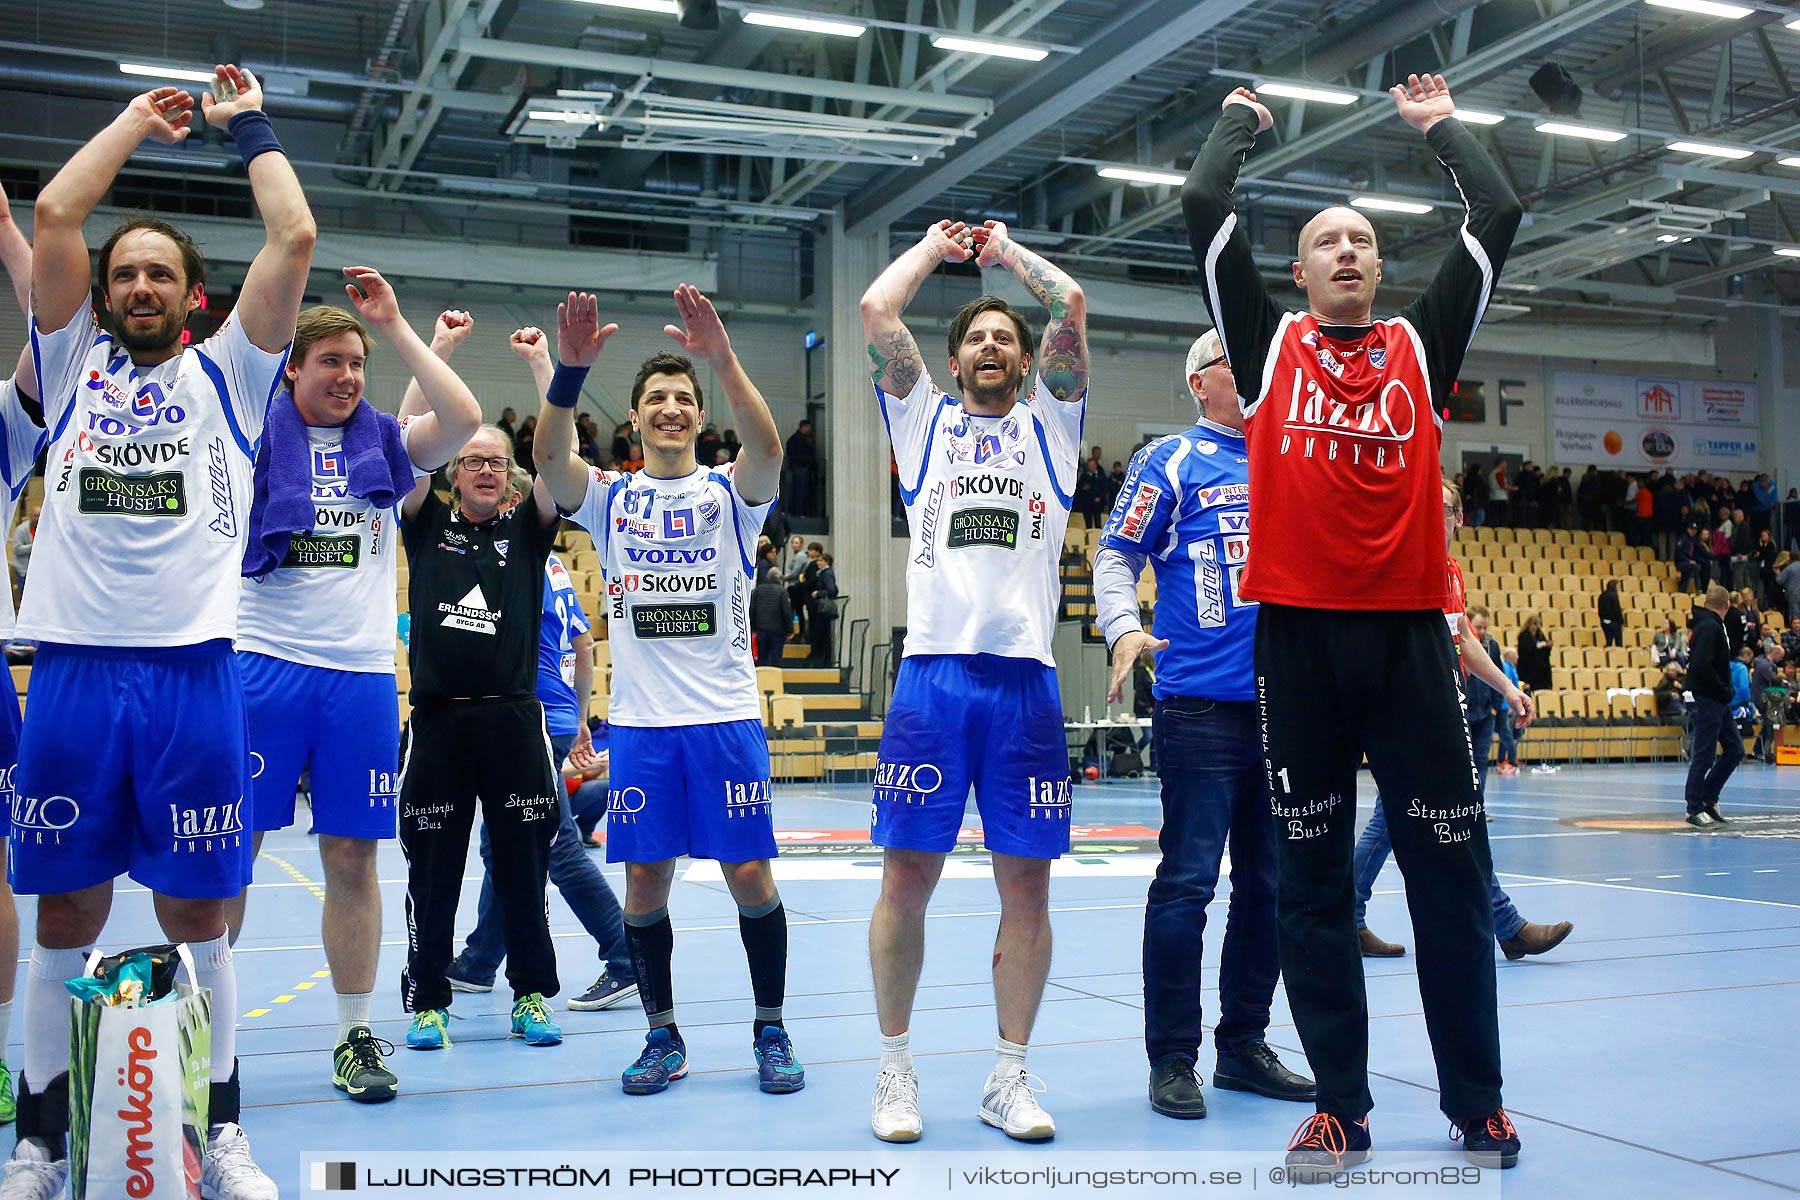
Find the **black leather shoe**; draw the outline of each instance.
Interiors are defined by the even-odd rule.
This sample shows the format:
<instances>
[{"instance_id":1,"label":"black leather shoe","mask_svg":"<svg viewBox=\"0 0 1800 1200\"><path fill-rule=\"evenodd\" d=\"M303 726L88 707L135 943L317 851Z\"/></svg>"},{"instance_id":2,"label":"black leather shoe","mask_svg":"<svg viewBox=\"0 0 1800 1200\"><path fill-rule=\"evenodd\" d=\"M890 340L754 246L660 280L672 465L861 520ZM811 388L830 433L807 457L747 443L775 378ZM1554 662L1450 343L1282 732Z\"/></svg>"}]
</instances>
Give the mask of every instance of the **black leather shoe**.
<instances>
[{"instance_id":1,"label":"black leather shoe","mask_svg":"<svg viewBox=\"0 0 1800 1200\"><path fill-rule=\"evenodd\" d=\"M1273 1050L1264 1041L1245 1045L1237 1055L1219 1054L1215 1067L1214 1085L1225 1089L1252 1092L1271 1099L1300 1102L1313 1102L1316 1098L1315 1082L1286 1069Z\"/></svg>"},{"instance_id":2,"label":"black leather shoe","mask_svg":"<svg viewBox=\"0 0 1800 1200\"><path fill-rule=\"evenodd\" d=\"M1152 1108L1160 1114L1177 1119L1194 1120L1205 1118L1207 1111L1198 1077L1192 1061L1182 1056L1170 1055L1160 1059L1152 1064L1149 1093Z\"/></svg>"}]
</instances>

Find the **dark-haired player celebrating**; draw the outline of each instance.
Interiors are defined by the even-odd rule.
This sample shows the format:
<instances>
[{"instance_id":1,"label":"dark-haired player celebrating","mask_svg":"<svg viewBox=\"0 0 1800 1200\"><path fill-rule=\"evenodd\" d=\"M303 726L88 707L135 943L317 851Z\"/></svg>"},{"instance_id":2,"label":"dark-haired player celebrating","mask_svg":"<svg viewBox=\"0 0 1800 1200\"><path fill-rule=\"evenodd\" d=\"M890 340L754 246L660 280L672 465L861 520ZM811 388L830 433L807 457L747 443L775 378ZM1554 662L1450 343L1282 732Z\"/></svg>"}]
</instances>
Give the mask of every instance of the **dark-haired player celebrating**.
<instances>
[{"instance_id":1,"label":"dark-haired player celebrating","mask_svg":"<svg viewBox=\"0 0 1800 1200\"><path fill-rule=\"evenodd\" d=\"M114 880L123 873L152 890L162 932L191 946L199 984L213 992L211 1124L200 1190L208 1199L273 1200L278 1190L251 1158L239 1113L234 1055L237 990L223 907L251 878L252 845L243 810L250 777L243 689L233 648L254 450L283 368L310 265L316 230L300 185L261 107L261 88L248 71L221 65L203 106L206 122L232 135L267 232L229 318L210 339L184 348L184 320L204 300L204 261L192 241L167 222L134 218L109 237L98 255L99 283L114 332L97 327L83 224L143 139L177 144L190 134L194 103L188 92L162 87L138 96L46 185L36 201L31 344L51 444L46 498L17 635L40 642L16 780L11 868L15 890L39 896L36 940L26 988L25 1067L20 1089L18 1141L0 1196L32 1196L57 1191L66 1175L70 1003L63 982L80 973L111 909Z\"/></svg>"},{"instance_id":2,"label":"dark-haired player celebrating","mask_svg":"<svg viewBox=\"0 0 1800 1200\"><path fill-rule=\"evenodd\" d=\"M644 1050L620 1077L627 1094L659 1093L689 1071L685 1043L677 1026L671 979L673 932L666 905L678 857L717 859L736 905L754 994L753 1051L763 1092L791 1094L805 1085L783 1018L787 957L787 919L769 864L775 855L768 753L751 650L748 607L757 539L779 483L783 447L766 403L737 358L712 302L686 284L674 294L682 324L664 326L683 352L655 354L639 367L630 392L630 421L642 440L645 468L632 476L594 470L573 454L573 412L584 379L617 325L600 326L595 296L572 293L559 309L558 365L545 395L533 450L541 484L593 536L607 580L614 674L610 708L611 798L607 830L608 861L626 863L625 931L650 1027ZM734 463L719 468L697 465L694 449L707 419L691 355L705 363L719 379L743 447Z\"/></svg>"},{"instance_id":3,"label":"dark-haired player celebrating","mask_svg":"<svg viewBox=\"0 0 1800 1200\"><path fill-rule=\"evenodd\" d=\"M894 449L911 531L907 574L909 633L879 752L871 840L884 847L883 887L870 923L870 950L883 1050L870 1123L880 1140L910 1143L923 1133L908 1029L923 960L925 911L974 789L1002 909L992 964L998 1027L996 1066L984 1085L979 1118L1022 1141L1053 1138L1056 1125L1035 1098L1045 1085L1026 1073L1025 1054L1052 958L1048 890L1051 862L1069 847L1070 787L1059 693L1051 648L1059 591L1058 563L1073 492L1088 385L1085 297L1072 278L1011 238L1005 225L991 221L976 229L942 220L884 271L860 302L876 392ZM998 297L982 296L959 309L950 326L948 370L963 394L955 401L936 386L901 315L937 264L971 259L1010 270L1049 311L1034 380L1025 391L1033 363L1030 323Z\"/></svg>"},{"instance_id":4,"label":"dark-haired player celebrating","mask_svg":"<svg viewBox=\"0 0 1800 1200\"><path fill-rule=\"evenodd\" d=\"M1256 549L1243 575L1242 594L1261 603L1255 649L1266 770L1278 831L1280 956L1295 1021L1318 1084L1317 1111L1296 1134L1288 1153L1295 1172L1325 1178L1369 1156L1366 998L1351 903L1356 771L1365 752L1380 789L1418 935L1420 990L1439 1075L1440 1104L1477 1164L1512 1166L1520 1140L1503 1108L1488 879L1491 864L1453 648L1443 634L1446 548L1440 510L1440 415L1520 220L1521 206L1482 147L1460 122L1442 76L1414 76L1391 91L1400 116L1426 137L1469 207L1441 269L1420 297L1387 321L1371 316L1382 267L1375 230L1354 208L1326 208L1304 225L1292 277L1307 296L1307 312L1286 312L1268 295L1231 202L1237 169L1272 116L1247 88L1230 94L1182 190L1182 203L1204 291L1238 387L1245 422Z\"/></svg>"}]
</instances>

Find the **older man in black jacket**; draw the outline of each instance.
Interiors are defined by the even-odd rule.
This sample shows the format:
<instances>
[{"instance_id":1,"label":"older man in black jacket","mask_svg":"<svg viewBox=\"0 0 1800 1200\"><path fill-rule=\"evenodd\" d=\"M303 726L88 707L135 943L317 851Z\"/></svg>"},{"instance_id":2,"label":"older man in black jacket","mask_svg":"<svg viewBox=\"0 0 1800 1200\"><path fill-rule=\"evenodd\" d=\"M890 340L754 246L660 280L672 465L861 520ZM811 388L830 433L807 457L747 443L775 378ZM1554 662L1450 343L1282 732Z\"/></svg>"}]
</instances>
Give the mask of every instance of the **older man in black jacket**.
<instances>
[{"instance_id":1,"label":"older man in black jacket","mask_svg":"<svg viewBox=\"0 0 1800 1200\"><path fill-rule=\"evenodd\" d=\"M1723 786L1744 756L1741 738L1729 710L1732 693L1730 674L1731 653L1724 621L1730 606L1730 593L1716 583L1708 588L1704 606L1694 612L1687 683L1694 700L1691 709L1693 744L1685 791L1687 823L1703 830L1724 823L1717 806Z\"/></svg>"}]
</instances>

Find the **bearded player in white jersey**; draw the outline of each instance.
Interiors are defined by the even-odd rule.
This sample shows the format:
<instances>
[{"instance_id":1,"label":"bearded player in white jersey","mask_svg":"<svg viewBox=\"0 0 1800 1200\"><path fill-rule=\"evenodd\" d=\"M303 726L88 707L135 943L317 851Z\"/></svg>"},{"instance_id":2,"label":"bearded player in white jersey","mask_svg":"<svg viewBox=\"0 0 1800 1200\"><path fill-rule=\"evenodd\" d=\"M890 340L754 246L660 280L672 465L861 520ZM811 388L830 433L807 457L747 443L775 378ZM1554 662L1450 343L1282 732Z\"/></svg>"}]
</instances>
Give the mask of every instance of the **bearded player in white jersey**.
<instances>
[{"instance_id":1,"label":"bearded player in white jersey","mask_svg":"<svg viewBox=\"0 0 1800 1200\"><path fill-rule=\"evenodd\" d=\"M769 864L775 855L768 755L750 641L748 601L756 542L781 477L782 444L767 405L736 356L713 304L695 288L683 284L674 294L682 324L664 327L685 353L656 354L640 366L630 394L631 423L642 439L645 467L633 476L591 469L572 452L574 410L584 378L617 325L600 326L595 296L574 294L559 308L558 365L544 395L533 458L558 505L592 534L607 578L613 688L610 705L611 796L607 841L608 861L628 863L624 924L650 1029L644 1051L620 1076L625 1093L660 1093L690 1069L685 1044L676 1023L671 981L673 934L666 903L679 856L717 859L736 906L754 994L753 1053L764 1093L793 1093L804 1087L804 1074L783 1021L787 950L786 916ZM735 462L722 468L698 466L694 448L706 420L700 383L688 354L705 361L719 380L743 445Z\"/></svg>"},{"instance_id":2,"label":"bearded player in white jersey","mask_svg":"<svg viewBox=\"0 0 1800 1200\"><path fill-rule=\"evenodd\" d=\"M204 299L204 261L186 235L159 220L133 219L108 239L98 255L99 281L113 332L102 332L89 302L91 278L82 227L140 141L181 142L190 132L195 102L186 91L162 87L138 96L46 185L36 200L31 345L51 445L46 496L17 634L40 642L15 784L10 871L15 891L39 896L36 937L26 988L24 1072L20 1084L17 1146L0 1185L0 1198L58 1195L66 1179L70 1001L63 984L81 972L111 908L115 878L125 873L151 890L163 934L192 948L199 984L212 990L212 1088L201 1192L209 1200L273 1200L278 1190L253 1161L241 1126L234 1056L237 989L222 905L249 881L253 852L243 810L249 779L243 690L232 648L254 449L281 374L309 270L316 230L300 185L261 109L261 86L236 66L220 66L202 105L206 121L235 139L267 234L229 317L211 338L184 349L184 320Z\"/></svg>"},{"instance_id":3,"label":"bearded player in white jersey","mask_svg":"<svg viewBox=\"0 0 1800 1200\"><path fill-rule=\"evenodd\" d=\"M942 220L870 286L861 304L876 393L891 437L910 530L907 643L882 739L874 791L872 841L884 847L883 886L870 925L870 950L883 1048L871 1126L881 1140L910 1143L923 1133L908 1029L923 959L925 911L974 789L1002 905L992 971L999 1028L996 1065L984 1087L979 1117L1020 1141L1053 1138L1055 1123L1035 1099L1043 1084L1025 1072L1026 1050L1052 958L1047 889L1051 862L1069 849L1070 781L1051 640L1059 595L1058 563L1074 484L1089 381L1084 296L1072 278L1014 240L998 221L974 228ZM938 390L900 314L938 264L969 260L1010 271L1049 311L1034 383L1021 399L1033 363L1029 322L997 297L984 296L962 307L950 324L948 371L963 392L960 402Z\"/></svg>"}]
</instances>

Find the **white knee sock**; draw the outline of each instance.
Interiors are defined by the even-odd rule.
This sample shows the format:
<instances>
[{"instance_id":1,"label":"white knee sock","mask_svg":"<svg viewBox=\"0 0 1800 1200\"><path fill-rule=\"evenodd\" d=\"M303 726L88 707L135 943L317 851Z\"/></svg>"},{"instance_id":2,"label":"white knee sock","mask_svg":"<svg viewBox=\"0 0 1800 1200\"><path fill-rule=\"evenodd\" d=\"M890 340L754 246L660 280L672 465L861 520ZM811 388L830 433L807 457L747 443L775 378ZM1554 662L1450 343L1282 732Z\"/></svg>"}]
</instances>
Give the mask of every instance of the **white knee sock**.
<instances>
[{"instance_id":1,"label":"white knee sock","mask_svg":"<svg viewBox=\"0 0 1800 1200\"><path fill-rule=\"evenodd\" d=\"M4 1059L10 1031L10 1022L13 1010L13 1002L9 1001L0 1002L0 1060Z\"/></svg>"},{"instance_id":2,"label":"white knee sock","mask_svg":"<svg viewBox=\"0 0 1800 1200\"><path fill-rule=\"evenodd\" d=\"M232 951L226 933L212 940L188 943L194 959L197 985L212 990L212 1056L211 1079L214 1083L227 1083L233 1076L237 1014L237 987Z\"/></svg>"},{"instance_id":3,"label":"white knee sock","mask_svg":"<svg viewBox=\"0 0 1800 1200\"><path fill-rule=\"evenodd\" d=\"M24 1000L24 1075L34 1092L41 1092L55 1076L68 1071L70 1060L70 996L64 986L65 981L82 974L91 948L55 949L34 945L26 982Z\"/></svg>"},{"instance_id":4,"label":"white knee sock","mask_svg":"<svg viewBox=\"0 0 1800 1200\"><path fill-rule=\"evenodd\" d=\"M368 1025L372 998L372 992L354 994L338 993L336 998L339 1027L337 1041L342 1043L348 1040L349 1030L353 1025Z\"/></svg>"}]
</instances>

